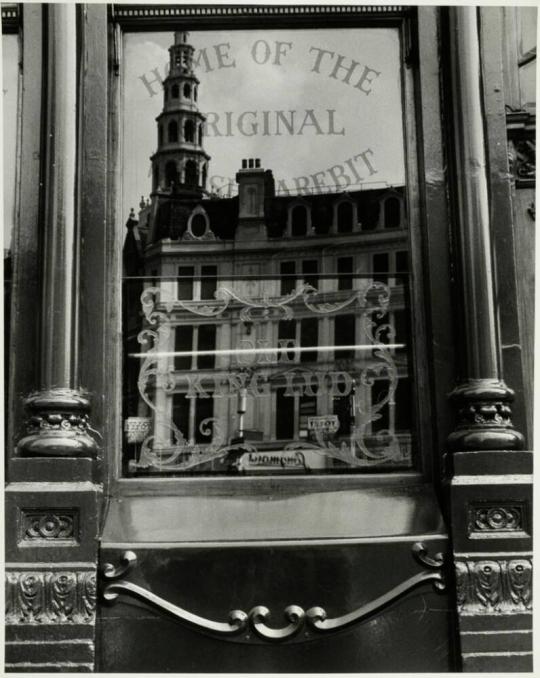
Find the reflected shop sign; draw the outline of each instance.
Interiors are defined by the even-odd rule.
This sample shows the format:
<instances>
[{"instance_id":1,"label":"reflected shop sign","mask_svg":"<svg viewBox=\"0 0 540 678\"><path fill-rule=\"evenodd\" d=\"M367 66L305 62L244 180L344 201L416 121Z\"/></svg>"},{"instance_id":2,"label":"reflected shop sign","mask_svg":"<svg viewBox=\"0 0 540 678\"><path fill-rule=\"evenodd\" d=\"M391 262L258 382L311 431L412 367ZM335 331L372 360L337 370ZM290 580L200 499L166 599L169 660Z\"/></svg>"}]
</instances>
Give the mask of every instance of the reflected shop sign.
<instances>
[{"instance_id":1,"label":"reflected shop sign","mask_svg":"<svg viewBox=\"0 0 540 678\"><path fill-rule=\"evenodd\" d=\"M399 46L399 33L392 29L364 29L339 31L273 31L271 38L263 31L219 31L189 32L189 39L194 48L193 65L200 84L197 108L205 115L204 146L212 160L207 189L218 196L229 196L236 192L235 176L242 158L254 156L254 148L264 167L273 169L277 194L291 194L404 185ZM175 39L170 33L128 34L124 37L125 67L124 77L126 104L138 113L126 118L127 159L124 175L124 193L131 206L147 193L150 170L148 160L155 149L155 120L163 108L163 83L169 68L168 49Z\"/></svg>"}]
</instances>

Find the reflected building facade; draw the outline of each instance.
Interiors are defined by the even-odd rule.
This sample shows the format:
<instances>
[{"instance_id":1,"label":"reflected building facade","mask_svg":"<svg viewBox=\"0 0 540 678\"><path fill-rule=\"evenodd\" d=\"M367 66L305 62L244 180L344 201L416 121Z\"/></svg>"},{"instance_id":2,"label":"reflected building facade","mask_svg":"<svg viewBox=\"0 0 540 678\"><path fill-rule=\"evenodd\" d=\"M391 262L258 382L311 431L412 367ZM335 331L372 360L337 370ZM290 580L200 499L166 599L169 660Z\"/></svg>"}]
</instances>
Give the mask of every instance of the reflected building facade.
<instances>
[{"instance_id":1,"label":"reflected building facade","mask_svg":"<svg viewBox=\"0 0 540 678\"><path fill-rule=\"evenodd\" d=\"M224 199L205 190L210 158L204 149L204 117L197 109L198 80L193 73L193 48L182 31L170 49L170 72L163 84L163 110L157 118L158 146L151 159L153 184L149 200L141 199L139 215L129 215L124 252L126 282L126 368L126 432L132 445L129 466L132 471L243 471L410 467L412 421L408 353L408 238L403 187L278 196L272 171L262 167L259 158L244 159L236 175L238 194Z\"/></svg>"}]
</instances>

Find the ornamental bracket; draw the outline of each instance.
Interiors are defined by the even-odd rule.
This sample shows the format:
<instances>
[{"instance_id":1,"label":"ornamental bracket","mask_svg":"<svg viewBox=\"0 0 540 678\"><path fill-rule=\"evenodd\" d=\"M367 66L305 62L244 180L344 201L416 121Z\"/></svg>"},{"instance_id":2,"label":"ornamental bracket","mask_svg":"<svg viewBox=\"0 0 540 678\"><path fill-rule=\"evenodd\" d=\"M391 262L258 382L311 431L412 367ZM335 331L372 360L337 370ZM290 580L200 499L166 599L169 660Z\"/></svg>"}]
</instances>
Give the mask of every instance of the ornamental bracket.
<instances>
[{"instance_id":1,"label":"ornamental bracket","mask_svg":"<svg viewBox=\"0 0 540 678\"><path fill-rule=\"evenodd\" d=\"M102 568L102 578L106 581L101 594L104 600L114 604L121 594L141 599L156 608L169 614L181 622L201 632L232 639L242 642L280 642L293 639L303 632L301 641L311 639L317 633L328 633L341 630L372 617L413 589L430 582L440 593L446 589L444 570L444 558L442 552L430 557L425 544L418 542L412 545L412 556L424 569L368 603L351 612L335 618L329 618L325 609L316 605L305 611L302 607L293 604L286 607L283 614L287 623L284 627L277 628L267 625L272 613L267 607L260 605L254 607L247 613L241 609L230 610L227 622L218 622L204 618L173 604L139 585L126 581L117 581L136 565L137 555L131 551L126 551L123 555L120 565L116 567L108 562Z\"/></svg>"}]
</instances>

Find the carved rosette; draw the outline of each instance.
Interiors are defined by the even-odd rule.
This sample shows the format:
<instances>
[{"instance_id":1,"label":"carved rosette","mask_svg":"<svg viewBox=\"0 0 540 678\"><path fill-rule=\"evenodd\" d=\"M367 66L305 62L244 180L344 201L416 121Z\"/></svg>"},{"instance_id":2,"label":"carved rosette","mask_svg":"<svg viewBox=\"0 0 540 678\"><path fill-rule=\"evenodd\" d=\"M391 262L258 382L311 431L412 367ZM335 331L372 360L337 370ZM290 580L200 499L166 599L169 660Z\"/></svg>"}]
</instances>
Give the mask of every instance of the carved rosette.
<instances>
[{"instance_id":1,"label":"carved rosette","mask_svg":"<svg viewBox=\"0 0 540 678\"><path fill-rule=\"evenodd\" d=\"M27 435L20 440L17 447L20 456L42 456L93 457L97 455L98 447L89 424L90 401L77 391L70 389L56 388L30 395L25 404L28 415L26 424Z\"/></svg>"},{"instance_id":2,"label":"carved rosette","mask_svg":"<svg viewBox=\"0 0 540 678\"><path fill-rule=\"evenodd\" d=\"M23 510L21 512L21 535L22 541L62 541L64 540L75 541L77 534L78 513L74 510L65 510L60 512L52 510Z\"/></svg>"},{"instance_id":3,"label":"carved rosette","mask_svg":"<svg viewBox=\"0 0 540 678\"><path fill-rule=\"evenodd\" d=\"M96 599L96 574L92 571L78 572L62 571L22 571L6 573L6 624L91 624L95 623Z\"/></svg>"},{"instance_id":4,"label":"carved rosette","mask_svg":"<svg viewBox=\"0 0 540 678\"><path fill-rule=\"evenodd\" d=\"M451 399L456 403L458 422L454 431L449 435L448 442L449 448L456 451L477 450L518 450L523 449L524 441L522 434L515 430L512 425L510 404L513 399L514 393L500 380L477 379L467 381L457 387L451 394Z\"/></svg>"},{"instance_id":5,"label":"carved rosette","mask_svg":"<svg viewBox=\"0 0 540 678\"><path fill-rule=\"evenodd\" d=\"M469 533L483 533L512 532L523 531L525 522L524 513L524 507L521 505L487 505L485 506L472 506L469 510Z\"/></svg>"},{"instance_id":6,"label":"carved rosette","mask_svg":"<svg viewBox=\"0 0 540 678\"><path fill-rule=\"evenodd\" d=\"M456 561L455 565L457 606L460 612L471 613L509 613L528 612L532 606L532 561L529 557L509 560L495 559L471 561Z\"/></svg>"}]
</instances>

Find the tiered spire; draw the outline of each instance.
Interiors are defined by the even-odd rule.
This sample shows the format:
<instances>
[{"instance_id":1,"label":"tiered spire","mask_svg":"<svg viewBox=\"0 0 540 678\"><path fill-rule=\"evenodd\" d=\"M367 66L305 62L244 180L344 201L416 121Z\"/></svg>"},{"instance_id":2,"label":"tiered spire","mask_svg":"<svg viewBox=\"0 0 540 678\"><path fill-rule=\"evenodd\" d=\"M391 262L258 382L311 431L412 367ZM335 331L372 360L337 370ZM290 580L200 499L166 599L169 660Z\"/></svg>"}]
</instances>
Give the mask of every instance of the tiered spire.
<instances>
[{"instance_id":1,"label":"tiered spire","mask_svg":"<svg viewBox=\"0 0 540 678\"><path fill-rule=\"evenodd\" d=\"M153 191L161 193L178 193L188 196L201 196L205 190L210 157L203 149L204 122L206 117L198 111L197 101L199 81L193 72L193 46L188 43L188 32L179 31L175 33L175 43L169 48L170 60L169 74L163 83L164 102L162 111L156 119L158 126L158 149L151 159L153 171Z\"/></svg>"}]
</instances>

